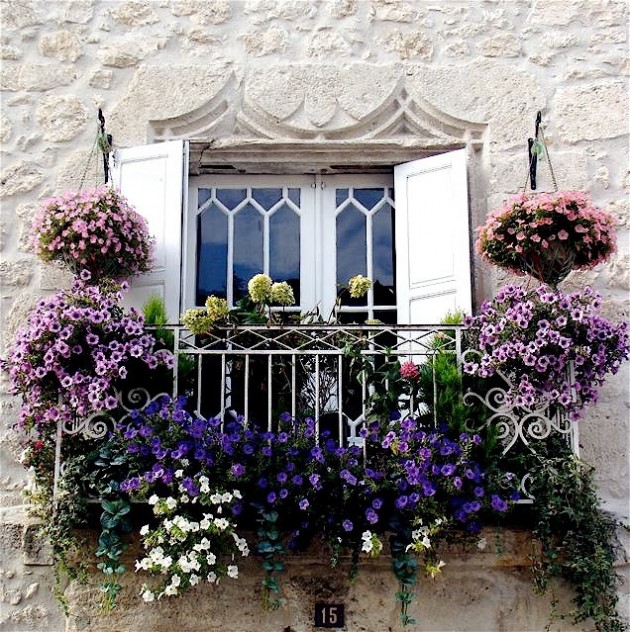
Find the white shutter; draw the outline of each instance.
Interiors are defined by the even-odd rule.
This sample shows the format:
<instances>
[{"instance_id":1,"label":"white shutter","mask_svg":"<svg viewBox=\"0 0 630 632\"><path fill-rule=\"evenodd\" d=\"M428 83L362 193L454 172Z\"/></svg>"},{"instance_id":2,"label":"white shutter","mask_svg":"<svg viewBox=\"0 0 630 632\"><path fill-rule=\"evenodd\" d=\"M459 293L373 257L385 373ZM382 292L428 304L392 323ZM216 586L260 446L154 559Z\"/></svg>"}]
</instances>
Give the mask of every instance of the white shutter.
<instances>
[{"instance_id":1,"label":"white shutter","mask_svg":"<svg viewBox=\"0 0 630 632\"><path fill-rule=\"evenodd\" d=\"M180 304L181 243L183 194L187 189L184 185L184 179L187 175L187 144L180 140L115 150L112 174L113 184L148 221L150 234L156 239L154 258L154 267L152 271L134 280L124 304L141 309L150 296L157 295L164 299L169 323L179 322Z\"/></svg>"},{"instance_id":2,"label":"white shutter","mask_svg":"<svg viewBox=\"0 0 630 632\"><path fill-rule=\"evenodd\" d=\"M470 247L465 150L458 150L395 166L396 236L396 257L398 322L404 324L438 324L449 311L462 310L470 314L472 307L470 269Z\"/></svg>"}]
</instances>

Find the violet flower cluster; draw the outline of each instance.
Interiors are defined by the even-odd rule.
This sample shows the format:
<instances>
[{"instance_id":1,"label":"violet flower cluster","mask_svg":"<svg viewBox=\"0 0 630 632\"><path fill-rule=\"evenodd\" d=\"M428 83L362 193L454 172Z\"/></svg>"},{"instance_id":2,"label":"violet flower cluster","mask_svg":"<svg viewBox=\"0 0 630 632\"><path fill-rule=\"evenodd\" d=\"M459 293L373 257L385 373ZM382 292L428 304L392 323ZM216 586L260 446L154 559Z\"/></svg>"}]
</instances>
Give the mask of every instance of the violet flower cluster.
<instances>
[{"instance_id":1,"label":"violet flower cluster","mask_svg":"<svg viewBox=\"0 0 630 632\"><path fill-rule=\"evenodd\" d=\"M120 306L126 285L115 288L105 288L89 284L89 273L83 271L80 279L75 279L69 291L61 291L39 301L28 317L27 326L18 331L5 359L0 364L9 376L12 393L22 395L20 422L26 429L41 428L56 424L59 418L65 421L118 407L114 385L126 377L130 364L137 361L152 370L162 363L168 366L173 364L173 355L166 350L154 351L155 338L144 331L142 316L134 309L127 313Z\"/></svg>"},{"instance_id":2,"label":"violet flower cluster","mask_svg":"<svg viewBox=\"0 0 630 632\"><path fill-rule=\"evenodd\" d=\"M478 229L479 236L476 245L478 252L491 263L508 269L518 275L529 270L523 266L524 256L533 255L542 256L556 244L571 251L574 257L572 269L583 269L593 267L607 260L616 250L615 221L611 214L595 206L587 194L576 192L560 191L553 193L540 193L533 195L521 194L511 197L502 208L490 213L485 224Z\"/></svg>"},{"instance_id":3,"label":"violet flower cluster","mask_svg":"<svg viewBox=\"0 0 630 632\"><path fill-rule=\"evenodd\" d=\"M33 225L33 236L31 245L33 252L45 261L59 260L68 265L75 274L82 270L88 270L95 282L103 278L120 279L132 277L150 270L152 266L153 240L149 237L147 221L132 208L124 196L110 187L102 186L97 188L71 192L45 201L34 218Z\"/></svg>"},{"instance_id":4,"label":"violet flower cluster","mask_svg":"<svg viewBox=\"0 0 630 632\"><path fill-rule=\"evenodd\" d=\"M123 491L138 495L176 493L187 494L193 504L201 492L201 480L211 487L233 485L241 489L243 500L231 507L234 515L253 510L279 512L281 529L290 535L290 544L301 546L316 538L360 551L364 531L383 532L391 527L393 517L404 518L407 523L419 516L426 520L445 517L462 526L473 529L477 526L483 510L503 512L508 508L509 498L489 491L483 470L473 457L481 442L480 436L463 434L449 439L443 431L422 429L418 421L411 419L383 424L373 423L362 432L366 445L367 461L362 446L343 446L326 431L320 434L312 418L299 422L284 413L273 431L265 430L247 424L242 418L226 420L223 427L219 418L206 419L187 413L184 399L162 398L140 411L135 411L118 429L118 437L135 464L133 473L120 485Z\"/></svg>"},{"instance_id":5,"label":"violet flower cluster","mask_svg":"<svg viewBox=\"0 0 630 632\"><path fill-rule=\"evenodd\" d=\"M464 372L487 379L501 371L511 382L507 395L507 404L528 408L549 404L565 409L573 420L579 419L585 406L598 399L598 391L607 375L616 373L629 354L628 323L615 324L600 315L601 297L590 288L568 294L542 286L529 291L517 286L509 285L501 289L494 300L483 304L478 316L467 318L469 348L480 352L469 356L475 359L464 363Z\"/></svg>"}]
</instances>

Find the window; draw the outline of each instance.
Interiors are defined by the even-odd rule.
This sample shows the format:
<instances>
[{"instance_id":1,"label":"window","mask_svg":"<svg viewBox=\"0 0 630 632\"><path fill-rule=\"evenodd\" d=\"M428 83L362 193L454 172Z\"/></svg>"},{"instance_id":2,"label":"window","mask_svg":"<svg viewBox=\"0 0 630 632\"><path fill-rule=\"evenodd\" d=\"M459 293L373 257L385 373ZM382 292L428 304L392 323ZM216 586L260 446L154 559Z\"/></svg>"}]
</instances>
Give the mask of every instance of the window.
<instances>
[{"instance_id":1,"label":"window","mask_svg":"<svg viewBox=\"0 0 630 632\"><path fill-rule=\"evenodd\" d=\"M188 145L182 140L119 150L114 156L113 181L146 218L156 239L156 269L136 281L128 302L140 307L152 293L164 297L170 321L176 322L182 309L201 304L208 293L223 294L232 304L244 293L247 280L256 272L267 272L276 280L287 280L293 285L301 310L319 307L325 318L335 304L337 284L360 272L377 281L366 301L344 302L341 319L360 321L367 317L404 323L437 324L448 310L471 309L470 251L465 150L453 151L394 166L394 188L391 179L378 176L205 176L188 179Z\"/></svg>"},{"instance_id":2,"label":"window","mask_svg":"<svg viewBox=\"0 0 630 632\"><path fill-rule=\"evenodd\" d=\"M188 270L195 272L184 280L184 307L202 306L210 293L227 299L231 307L247 293L247 281L255 274L264 272L276 280L287 281L292 286L297 304L293 311L318 311L324 318L333 311L337 297L341 300L340 318L361 322L367 318L378 318L386 322L396 322L393 180L391 176L245 176L203 176L190 179L188 209L185 216L184 249ZM365 298L353 299L338 288L357 273L374 279L374 286Z\"/></svg>"}]
</instances>

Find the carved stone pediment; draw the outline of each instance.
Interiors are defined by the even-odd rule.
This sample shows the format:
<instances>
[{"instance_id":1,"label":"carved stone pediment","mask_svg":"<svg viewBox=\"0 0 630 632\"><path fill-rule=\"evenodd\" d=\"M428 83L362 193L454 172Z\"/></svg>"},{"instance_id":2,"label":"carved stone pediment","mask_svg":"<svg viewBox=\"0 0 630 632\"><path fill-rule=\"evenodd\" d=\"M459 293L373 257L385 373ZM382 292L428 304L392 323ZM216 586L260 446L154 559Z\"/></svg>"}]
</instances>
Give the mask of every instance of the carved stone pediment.
<instances>
[{"instance_id":1,"label":"carved stone pediment","mask_svg":"<svg viewBox=\"0 0 630 632\"><path fill-rule=\"evenodd\" d=\"M295 161L296 152L313 157L321 153L323 162L330 162L330 152L343 163L345 154L357 156L357 150L367 151L373 162L391 163L420 155L480 142L486 124L459 119L440 111L420 96L412 96L406 85L406 75L400 67L357 63L344 66L301 64L275 66L251 71L241 80L233 74L213 97L197 109L169 119L150 121L154 141L181 138L191 141L191 164L198 160L200 169L207 161L241 163L248 160Z\"/></svg>"}]
</instances>

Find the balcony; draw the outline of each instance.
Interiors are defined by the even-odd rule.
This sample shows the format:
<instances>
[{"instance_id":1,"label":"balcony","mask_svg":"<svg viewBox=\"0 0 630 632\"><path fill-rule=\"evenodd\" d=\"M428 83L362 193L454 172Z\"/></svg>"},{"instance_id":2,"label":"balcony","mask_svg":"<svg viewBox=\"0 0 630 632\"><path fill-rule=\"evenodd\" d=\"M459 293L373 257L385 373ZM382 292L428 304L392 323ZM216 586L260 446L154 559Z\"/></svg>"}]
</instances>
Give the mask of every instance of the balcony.
<instances>
[{"instance_id":1,"label":"balcony","mask_svg":"<svg viewBox=\"0 0 630 632\"><path fill-rule=\"evenodd\" d=\"M219 328L202 337L194 335L181 326L168 326L153 330L157 337L175 352L178 360L172 373L146 383L131 384L118 394L120 406L115 415L102 413L63 426L58 436L56 469L59 473L61 435L82 433L95 438L103 436L115 421L124 421L129 414L165 394L187 396L191 410L204 417L219 417L222 423L230 417L242 416L247 422L272 431L281 413L288 413L295 419L313 418L318 436L331 436L342 445L365 445L360 430L370 421L387 421L391 414L421 417L427 425L437 426L449 419L441 403L447 391L465 406L465 430L472 432L488 429L497 438L503 459L511 464L520 453L533 454L549 440L568 442L574 452L578 451L577 425L545 406L519 407L510 404L506 395L510 380L504 376L494 376L491 380L475 381L462 374L463 363L470 351L465 351L465 328L460 325L243 325ZM400 389L400 365L409 361L420 368L415 388ZM517 471L523 502L532 502L527 488L528 471ZM443 373L445 365L450 369L451 379L445 384Z\"/></svg>"}]
</instances>

